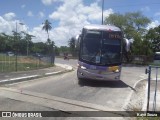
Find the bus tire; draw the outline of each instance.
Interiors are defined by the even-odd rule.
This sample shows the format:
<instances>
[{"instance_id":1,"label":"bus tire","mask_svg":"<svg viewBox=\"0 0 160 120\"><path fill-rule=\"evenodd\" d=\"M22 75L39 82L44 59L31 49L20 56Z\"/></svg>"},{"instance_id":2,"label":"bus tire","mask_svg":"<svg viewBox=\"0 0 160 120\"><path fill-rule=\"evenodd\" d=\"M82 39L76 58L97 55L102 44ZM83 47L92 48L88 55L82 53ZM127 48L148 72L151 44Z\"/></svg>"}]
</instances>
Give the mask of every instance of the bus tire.
<instances>
[{"instance_id":1,"label":"bus tire","mask_svg":"<svg viewBox=\"0 0 160 120\"><path fill-rule=\"evenodd\" d=\"M77 77L78 81L81 81L82 79L78 74L78 70L77 73Z\"/></svg>"}]
</instances>

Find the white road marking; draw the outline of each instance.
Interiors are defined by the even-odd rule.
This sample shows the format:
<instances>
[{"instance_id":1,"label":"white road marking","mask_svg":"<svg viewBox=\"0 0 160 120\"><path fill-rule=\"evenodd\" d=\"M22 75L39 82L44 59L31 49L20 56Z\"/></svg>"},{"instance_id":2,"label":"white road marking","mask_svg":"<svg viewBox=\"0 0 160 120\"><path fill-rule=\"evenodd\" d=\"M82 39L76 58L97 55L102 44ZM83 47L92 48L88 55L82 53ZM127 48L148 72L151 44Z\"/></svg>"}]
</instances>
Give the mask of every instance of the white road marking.
<instances>
[{"instance_id":1,"label":"white road marking","mask_svg":"<svg viewBox=\"0 0 160 120\"><path fill-rule=\"evenodd\" d=\"M50 75L60 73L63 71L59 71L55 72L45 73L45 75Z\"/></svg>"},{"instance_id":2,"label":"white road marking","mask_svg":"<svg viewBox=\"0 0 160 120\"><path fill-rule=\"evenodd\" d=\"M122 109L123 110L125 110L127 106L127 105L129 102L132 95L134 91L132 90L125 101L123 106ZM133 88L135 89L135 88L139 82L143 81L144 80L146 79L141 79L139 80L134 84Z\"/></svg>"},{"instance_id":3,"label":"white road marking","mask_svg":"<svg viewBox=\"0 0 160 120\"><path fill-rule=\"evenodd\" d=\"M40 75L31 75L33 76L28 76L22 77L14 78L3 80L0 81L0 83L6 82L19 80L23 79L27 79L37 77Z\"/></svg>"}]
</instances>

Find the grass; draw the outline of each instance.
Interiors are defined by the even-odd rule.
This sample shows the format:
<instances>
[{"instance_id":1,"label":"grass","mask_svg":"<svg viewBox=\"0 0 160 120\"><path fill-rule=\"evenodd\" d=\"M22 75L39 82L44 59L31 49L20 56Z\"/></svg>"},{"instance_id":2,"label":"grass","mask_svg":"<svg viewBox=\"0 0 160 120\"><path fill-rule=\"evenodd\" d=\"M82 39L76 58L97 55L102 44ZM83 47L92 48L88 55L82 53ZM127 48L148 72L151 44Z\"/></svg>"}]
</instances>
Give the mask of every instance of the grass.
<instances>
[{"instance_id":1,"label":"grass","mask_svg":"<svg viewBox=\"0 0 160 120\"><path fill-rule=\"evenodd\" d=\"M34 57L18 56L17 59L17 71L25 71L38 69L50 67L55 66L53 65L52 65L49 63L44 62ZM0 72L9 72L16 71L16 60L15 56L12 56L0 55Z\"/></svg>"},{"instance_id":2,"label":"grass","mask_svg":"<svg viewBox=\"0 0 160 120\"><path fill-rule=\"evenodd\" d=\"M144 116L142 117L137 117L137 119L135 120L160 120L160 117L150 117Z\"/></svg>"},{"instance_id":3,"label":"grass","mask_svg":"<svg viewBox=\"0 0 160 120\"><path fill-rule=\"evenodd\" d=\"M4 54L0 54L0 61L15 61L15 56L8 56Z\"/></svg>"},{"instance_id":4,"label":"grass","mask_svg":"<svg viewBox=\"0 0 160 120\"><path fill-rule=\"evenodd\" d=\"M130 114L137 115L137 113L141 114L143 116L139 116L135 117L137 116L131 118L131 120L160 120L160 117L155 117L157 116L154 117L146 116L144 112L141 112L142 108L142 103L143 105L142 101L140 101L135 104L134 105L130 104L128 105L126 111L130 111Z\"/></svg>"},{"instance_id":5,"label":"grass","mask_svg":"<svg viewBox=\"0 0 160 120\"><path fill-rule=\"evenodd\" d=\"M160 63L151 63L148 65L159 66L160 66Z\"/></svg>"}]
</instances>

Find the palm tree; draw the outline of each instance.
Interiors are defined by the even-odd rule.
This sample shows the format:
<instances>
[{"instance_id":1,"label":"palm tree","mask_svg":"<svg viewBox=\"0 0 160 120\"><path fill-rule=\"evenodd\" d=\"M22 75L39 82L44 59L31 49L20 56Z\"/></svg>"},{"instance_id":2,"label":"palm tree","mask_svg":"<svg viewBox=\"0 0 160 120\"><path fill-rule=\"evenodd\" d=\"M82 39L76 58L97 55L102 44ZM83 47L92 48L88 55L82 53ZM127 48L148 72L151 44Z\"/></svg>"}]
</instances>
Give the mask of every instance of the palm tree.
<instances>
[{"instance_id":1,"label":"palm tree","mask_svg":"<svg viewBox=\"0 0 160 120\"><path fill-rule=\"evenodd\" d=\"M49 38L49 30L51 30L52 29L51 24L47 19L43 22L45 23L41 23L45 26L42 27L42 30L45 30L47 32L48 36L47 42L50 44L51 44L51 42Z\"/></svg>"},{"instance_id":2,"label":"palm tree","mask_svg":"<svg viewBox=\"0 0 160 120\"><path fill-rule=\"evenodd\" d=\"M32 41L33 36L34 37L36 37L25 32L21 32L25 35L24 39L27 43L27 47L26 52L28 57L29 51L29 43L33 42Z\"/></svg>"},{"instance_id":3,"label":"palm tree","mask_svg":"<svg viewBox=\"0 0 160 120\"><path fill-rule=\"evenodd\" d=\"M75 56L76 44L76 40L73 36L68 42L68 44L70 48L70 50L73 56Z\"/></svg>"}]
</instances>

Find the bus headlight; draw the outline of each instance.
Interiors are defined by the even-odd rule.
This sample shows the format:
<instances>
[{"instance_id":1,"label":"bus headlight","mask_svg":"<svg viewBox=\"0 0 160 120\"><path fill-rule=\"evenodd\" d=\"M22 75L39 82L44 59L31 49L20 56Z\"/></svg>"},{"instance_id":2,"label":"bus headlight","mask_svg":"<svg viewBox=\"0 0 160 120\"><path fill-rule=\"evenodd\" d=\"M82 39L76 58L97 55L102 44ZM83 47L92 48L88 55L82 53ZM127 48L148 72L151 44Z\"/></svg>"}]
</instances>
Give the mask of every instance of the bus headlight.
<instances>
[{"instance_id":1,"label":"bus headlight","mask_svg":"<svg viewBox=\"0 0 160 120\"><path fill-rule=\"evenodd\" d=\"M110 72L120 72L120 70L119 66L111 66L113 67L109 67L108 70Z\"/></svg>"},{"instance_id":2,"label":"bus headlight","mask_svg":"<svg viewBox=\"0 0 160 120\"><path fill-rule=\"evenodd\" d=\"M81 68L82 69L88 69L82 65L78 64L77 63L77 67Z\"/></svg>"},{"instance_id":3,"label":"bus headlight","mask_svg":"<svg viewBox=\"0 0 160 120\"><path fill-rule=\"evenodd\" d=\"M86 67L82 66L81 67L82 69L86 69Z\"/></svg>"},{"instance_id":4,"label":"bus headlight","mask_svg":"<svg viewBox=\"0 0 160 120\"><path fill-rule=\"evenodd\" d=\"M118 69L113 72L120 72L120 70Z\"/></svg>"}]
</instances>

